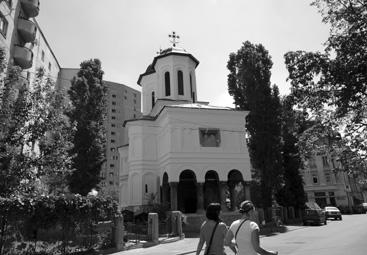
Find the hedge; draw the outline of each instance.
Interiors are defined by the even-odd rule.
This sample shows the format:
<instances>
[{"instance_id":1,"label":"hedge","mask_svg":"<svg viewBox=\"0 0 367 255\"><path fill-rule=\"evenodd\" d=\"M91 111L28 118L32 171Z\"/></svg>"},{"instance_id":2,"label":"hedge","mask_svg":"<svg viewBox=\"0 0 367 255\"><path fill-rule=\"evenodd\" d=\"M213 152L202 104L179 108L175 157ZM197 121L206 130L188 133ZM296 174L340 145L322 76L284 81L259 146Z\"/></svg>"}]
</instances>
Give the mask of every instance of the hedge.
<instances>
[{"instance_id":1,"label":"hedge","mask_svg":"<svg viewBox=\"0 0 367 255\"><path fill-rule=\"evenodd\" d=\"M85 197L78 195L69 195L67 196L49 196L0 198L0 255L11 254L37 254L42 251L42 246L47 246L43 249L49 249L52 242L54 247L52 254L68 254L73 250L85 251L96 248L96 244L101 245L103 241L109 240L109 237L103 237L97 234L94 227L101 221L111 221L119 214L116 202L110 198L102 198L91 196ZM37 245L40 240L42 244Z\"/></svg>"}]
</instances>

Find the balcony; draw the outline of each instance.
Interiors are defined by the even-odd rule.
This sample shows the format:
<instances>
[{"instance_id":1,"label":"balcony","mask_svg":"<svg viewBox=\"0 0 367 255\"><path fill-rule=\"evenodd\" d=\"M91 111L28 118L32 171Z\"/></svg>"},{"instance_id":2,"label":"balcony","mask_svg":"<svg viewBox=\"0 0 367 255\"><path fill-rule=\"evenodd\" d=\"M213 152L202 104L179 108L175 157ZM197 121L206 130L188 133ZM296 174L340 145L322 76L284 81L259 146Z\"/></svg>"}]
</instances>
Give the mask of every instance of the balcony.
<instances>
[{"instance_id":1,"label":"balcony","mask_svg":"<svg viewBox=\"0 0 367 255\"><path fill-rule=\"evenodd\" d=\"M18 22L18 32L21 36L23 38L24 42L32 42L35 40L37 28L36 24L29 20L23 19L19 19Z\"/></svg>"},{"instance_id":2,"label":"balcony","mask_svg":"<svg viewBox=\"0 0 367 255\"><path fill-rule=\"evenodd\" d=\"M39 6L40 4L39 0L21 0L21 4L25 13L26 13L28 17L34 17L38 16L39 12Z\"/></svg>"},{"instance_id":3,"label":"balcony","mask_svg":"<svg viewBox=\"0 0 367 255\"><path fill-rule=\"evenodd\" d=\"M14 49L14 56L13 56L15 64L19 66L23 69L27 69L31 67L32 67L33 61L33 52L29 49L25 47L19 46L15 46Z\"/></svg>"}]
</instances>

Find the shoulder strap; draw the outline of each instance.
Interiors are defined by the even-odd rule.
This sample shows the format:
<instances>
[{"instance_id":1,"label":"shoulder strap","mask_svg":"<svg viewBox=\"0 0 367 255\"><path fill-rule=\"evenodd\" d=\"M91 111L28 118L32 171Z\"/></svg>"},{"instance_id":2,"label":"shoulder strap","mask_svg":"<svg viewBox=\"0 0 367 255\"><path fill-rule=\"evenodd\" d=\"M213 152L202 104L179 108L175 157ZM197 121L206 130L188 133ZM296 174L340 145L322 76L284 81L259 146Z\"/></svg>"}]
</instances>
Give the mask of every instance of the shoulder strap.
<instances>
[{"instance_id":1,"label":"shoulder strap","mask_svg":"<svg viewBox=\"0 0 367 255\"><path fill-rule=\"evenodd\" d=\"M213 230L209 243L207 247L205 255L209 254L209 252L213 239L215 231L219 223L220 222L217 222Z\"/></svg>"},{"instance_id":2,"label":"shoulder strap","mask_svg":"<svg viewBox=\"0 0 367 255\"><path fill-rule=\"evenodd\" d=\"M239 226L235 234L235 240L237 244L237 235L241 227L244 223L245 222L249 219L246 219L242 221Z\"/></svg>"}]
</instances>

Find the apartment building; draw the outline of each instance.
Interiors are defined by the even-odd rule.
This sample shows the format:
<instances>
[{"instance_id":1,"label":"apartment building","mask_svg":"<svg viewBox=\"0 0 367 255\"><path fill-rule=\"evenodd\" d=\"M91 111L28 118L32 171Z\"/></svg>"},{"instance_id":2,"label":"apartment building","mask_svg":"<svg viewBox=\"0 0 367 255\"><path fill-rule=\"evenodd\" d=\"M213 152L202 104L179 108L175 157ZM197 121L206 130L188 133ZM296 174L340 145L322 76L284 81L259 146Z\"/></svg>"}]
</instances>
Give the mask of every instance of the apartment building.
<instances>
[{"instance_id":1,"label":"apartment building","mask_svg":"<svg viewBox=\"0 0 367 255\"><path fill-rule=\"evenodd\" d=\"M101 173L102 180L100 184L101 192L111 196L118 200L119 194L119 154L117 148L127 143L127 131L123 124L125 120L137 118L141 116L141 93L138 91L122 84L109 81L104 81L104 83L107 87L107 118L105 123L106 133L106 162L103 167ZM70 88L72 79L76 76L79 69L77 68L61 68L58 78L58 88L62 89L66 92Z\"/></svg>"},{"instance_id":2,"label":"apartment building","mask_svg":"<svg viewBox=\"0 0 367 255\"><path fill-rule=\"evenodd\" d=\"M40 4L39 0L5 0L0 2L0 47L4 48L5 50L9 66L17 65L23 69L22 76L31 84L39 67L45 70L47 76L56 81L60 68L58 61L35 18L39 14L40 8Z\"/></svg>"},{"instance_id":3,"label":"apartment building","mask_svg":"<svg viewBox=\"0 0 367 255\"><path fill-rule=\"evenodd\" d=\"M304 170L302 172L304 183L304 188L307 195L308 201L314 201L322 207L329 205L348 207L350 208L364 201L363 186L358 182L360 181L359 176L347 174L346 172L341 170L342 168L341 164L336 159L336 158L326 154L317 154L312 157L306 162Z\"/></svg>"}]
</instances>

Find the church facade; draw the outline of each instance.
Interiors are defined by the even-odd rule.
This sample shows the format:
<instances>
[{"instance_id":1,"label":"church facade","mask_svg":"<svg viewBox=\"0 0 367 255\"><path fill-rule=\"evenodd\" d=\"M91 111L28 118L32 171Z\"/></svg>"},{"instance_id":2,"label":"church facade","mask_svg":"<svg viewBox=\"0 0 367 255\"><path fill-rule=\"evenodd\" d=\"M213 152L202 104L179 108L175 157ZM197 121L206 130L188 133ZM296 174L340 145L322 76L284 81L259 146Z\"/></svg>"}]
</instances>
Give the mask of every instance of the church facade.
<instances>
[{"instance_id":1,"label":"church facade","mask_svg":"<svg viewBox=\"0 0 367 255\"><path fill-rule=\"evenodd\" d=\"M251 178L251 168L244 130L246 112L237 110L227 107L212 106L205 102L197 102L197 89L195 70L199 63L197 59L183 49L174 46L160 52L153 60L144 73L140 75L138 83L142 88L143 114L141 118L126 121L124 125L128 130L128 144L119 148L120 160L120 195L119 202L121 208L129 208L135 211L140 210L143 206L153 203L160 203L168 206L170 210L179 210L185 213L201 213L210 202L217 202L221 204L223 211L234 210L242 200L250 198L249 182Z\"/></svg>"}]
</instances>

